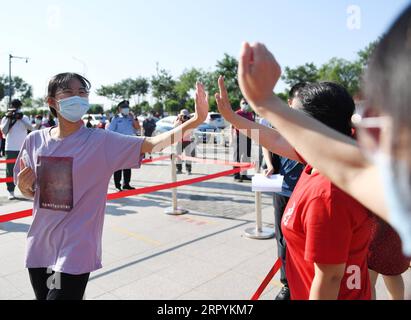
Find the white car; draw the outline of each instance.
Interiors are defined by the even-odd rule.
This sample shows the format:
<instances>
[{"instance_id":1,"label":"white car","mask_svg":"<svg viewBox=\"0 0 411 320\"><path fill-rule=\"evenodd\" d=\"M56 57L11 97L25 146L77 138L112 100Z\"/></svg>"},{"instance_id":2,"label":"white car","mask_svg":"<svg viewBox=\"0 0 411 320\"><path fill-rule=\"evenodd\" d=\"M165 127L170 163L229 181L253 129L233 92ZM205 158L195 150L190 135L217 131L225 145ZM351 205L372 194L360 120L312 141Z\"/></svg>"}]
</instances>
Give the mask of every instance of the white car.
<instances>
[{"instance_id":1,"label":"white car","mask_svg":"<svg viewBox=\"0 0 411 320\"><path fill-rule=\"evenodd\" d=\"M91 118L91 124L95 127L99 124L102 118L102 115L100 114L87 114L83 116L82 119L85 125L86 123L87 125L88 119L90 116ZM106 119L106 123L108 122Z\"/></svg>"},{"instance_id":2,"label":"white car","mask_svg":"<svg viewBox=\"0 0 411 320\"><path fill-rule=\"evenodd\" d=\"M205 122L210 125L214 126L220 129L224 129L226 126L225 120L224 119L220 113L213 112L209 112Z\"/></svg>"},{"instance_id":3,"label":"white car","mask_svg":"<svg viewBox=\"0 0 411 320\"><path fill-rule=\"evenodd\" d=\"M156 122L156 128L153 134L153 136L172 130L174 127L174 123L177 117L178 116L168 116L164 118L163 118Z\"/></svg>"}]
</instances>

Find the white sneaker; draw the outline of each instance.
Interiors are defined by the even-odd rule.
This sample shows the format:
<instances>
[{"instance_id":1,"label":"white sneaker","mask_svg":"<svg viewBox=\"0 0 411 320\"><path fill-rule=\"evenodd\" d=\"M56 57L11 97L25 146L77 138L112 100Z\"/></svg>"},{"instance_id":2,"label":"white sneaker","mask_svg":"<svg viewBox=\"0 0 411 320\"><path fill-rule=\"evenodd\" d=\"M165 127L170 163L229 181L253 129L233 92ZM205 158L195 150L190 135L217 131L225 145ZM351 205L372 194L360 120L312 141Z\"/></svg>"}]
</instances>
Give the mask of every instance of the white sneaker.
<instances>
[{"instance_id":1,"label":"white sneaker","mask_svg":"<svg viewBox=\"0 0 411 320\"><path fill-rule=\"evenodd\" d=\"M8 200L12 200L16 199L14 193L15 192L9 192Z\"/></svg>"}]
</instances>

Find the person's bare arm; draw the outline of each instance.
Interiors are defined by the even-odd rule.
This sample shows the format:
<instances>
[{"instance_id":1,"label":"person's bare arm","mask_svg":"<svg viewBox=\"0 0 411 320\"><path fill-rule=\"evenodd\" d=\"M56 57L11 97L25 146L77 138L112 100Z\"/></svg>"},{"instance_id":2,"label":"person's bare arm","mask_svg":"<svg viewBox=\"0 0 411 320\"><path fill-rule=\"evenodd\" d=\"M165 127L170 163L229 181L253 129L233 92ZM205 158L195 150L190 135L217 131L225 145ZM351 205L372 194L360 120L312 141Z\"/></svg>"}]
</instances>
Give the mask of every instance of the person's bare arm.
<instances>
[{"instance_id":1,"label":"person's bare arm","mask_svg":"<svg viewBox=\"0 0 411 320\"><path fill-rule=\"evenodd\" d=\"M269 150L264 147L262 147L262 149L263 157L267 166L267 168L264 172L264 174L266 177L271 176L274 172L275 169L273 164L272 162L272 158Z\"/></svg>"},{"instance_id":2,"label":"person's bare arm","mask_svg":"<svg viewBox=\"0 0 411 320\"><path fill-rule=\"evenodd\" d=\"M379 180L379 176L375 167L364 158L356 142L352 139L341 134L303 113L288 107L277 97L273 95L273 90L281 74L281 68L270 52L261 44L250 45L246 42L243 46L240 58L238 75L240 87L244 95L256 113L268 120L308 163L317 169L335 184L382 218L387 219L387 209L384 201L382 184Z\"/></svg>"},{"instance_id":3,"label":"person's bare arm","mask_svg":"<svg viewBox=\"0 0 411 320\"><path fill-rule=\"evenodd\" d=\"M337 300L339 293L341 281L344 275L346 264L329 265L331 264L320 264L314 263L315 271L315 275L311 286L309 300Z\"/></svg>"},{"instance_id":4,"label":"person's bare arm","mask_svg":"<svg viewBox=\"0 0 411 320\"><path fill-rule=\"evenodd\" d=\"M195 109L196 107L195 115L191 119L176 127L173 130L166 132L154 137L146 137L142 147L141 153L149 153L158 152L169 146L181 141L183 136L189 132L197 127L204 122L207 116L209 107L208 102L208 98L205 92L203 85L197 82L196 89L196 99Z\"/></svg>"},{"instance_id":5,"label":"person's bare arm","mask_svg":"<svg viewBox=\"0 0 411 320\"><path fill-rule=\"evenodd\" d=\"M301 161L295 152L293 147L279 134L277 130L265 126L240 116L233 111L229 101L227 91L224 84L224 80L221 75L218 80L219 90L220 92L215 95L218 108L223 117L235 127L239 128L240 132L246 135L265 148L272 152L293 160Z\"/></svg>"}]
</instances>

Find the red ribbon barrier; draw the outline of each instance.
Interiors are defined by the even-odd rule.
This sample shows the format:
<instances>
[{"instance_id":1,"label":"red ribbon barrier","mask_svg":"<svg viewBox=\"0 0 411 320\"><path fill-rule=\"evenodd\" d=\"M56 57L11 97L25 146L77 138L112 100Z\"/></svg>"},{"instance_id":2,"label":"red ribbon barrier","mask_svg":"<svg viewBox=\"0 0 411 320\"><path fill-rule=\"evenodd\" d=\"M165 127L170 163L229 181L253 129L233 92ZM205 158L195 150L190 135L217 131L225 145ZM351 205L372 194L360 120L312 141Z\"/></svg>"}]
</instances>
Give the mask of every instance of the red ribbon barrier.
<instances>
[{"instance_id":1,"label":"red ribbon barrier","mask_svg":"<svg viewBox=\"0 0 411 320\"><path fill-rule=\"evenodd\" d=\"M245 170L245 168L237 168L205 176L174 182L148 187L141 188L133 190L128 190L110 194L107 196L107 200L112 200L130 196L142 194L146 193L150 193L162 190L175 188L178 187L198 183L203 181L215 179L220 177L229 175L237 173Z\"/></svg>"},{"instance_id":2,"label":"red ribbon barrier","mask_svg":"<svg viewBox=\"0 0 411 320\"><path fill-rule=\"evenodd\" d=\"M27 209L29 210L25 210L13 213L2 215L0 215L0 223L6 222L14 220L23 218L28 217L32 215L32 209Z\"/></svg>"},{"instance_id":3,"label":"red ribbon barrier","mask_svg":"<svg viewBox=\"0 0 411 320\"><path fill-rule=\"evenodd\" d=\"M196 183L208 180L210 180L236 173L246 170L249 167L244 167L242 168L238 168L225 171L201 177L194 178L171 183L167 183L155 186L145 187L133 190L130 190L113 193L107 195L107 200L113 200L127 197L135 195L150 193L158 191ZM32 209L22 211L3 215L0 215L0 223L27 217L32 215ZM170 156L159 157L161 158L168 159ZM151 160L159 161L158 158Z\"/></svg>"},{"instance_id":4,"label":"red ribbon barrier","mask_svg":"<svg viewBox=\"0 0 411 320\"><path fill-rule=\"evenodd\" d=\"M161 156L156 158L150 159L144 159L142 160L142 164L152 163L157 161L168 160L170 159L170 155L164 155L166 156ZM0 183L3 183L14 182L12 177L7 177L9 178L0 178ZM14 163L16 159L12 159L8 160L4 160L0 161L0 163L5 163L6 161L10 161L7 163ZM13 162L10 162L11 161Z\"/></svg>"},{"instance_id":5,"label":"red ribbon barrier","mask_svg":"<svg viewBox=\"0 0 411 320\"><path fill-rule=\"evenodd\" d=\"M11 177L7 177L9 178L0 178L0 183L4 183L13 182L13 178Z\"/></svg>"},{"instance_id":6,"label":"red ribbon barrier","mask_svg":"<svg viewBox=\"0 0 411 320\"><path fill-rule=\"evenodd\" d=\"M16 161L16 159L8 159L6 160L0 160L0 164L3 163L15 163Z\"/></svg>"},{"instance_id":7,"label":"red ribbon barrier","mask_svg":"<svg viewBox=\"0 0 411 320\"><path fill-rule=\"evenodd\" d=\"M252 297L251 300L258 300L270 281L271 281L274 276L279 270L281 267L282 263L280 258L278 258L274 265L269 272L266 277L261 284L257 290Z\"/></svg>"},{"instance_id":8,"label":"red ribbon barrier","mask_svg":"<svg viewBox=\"0 0 411 320\"><path fill-rule=\"evenodd\" d=\"M247 167L250 169L255 167L255 164L249 163L243 163L226 161L222 160L210 159L204 159L191 157L183 155L177 155L176 157L182 160L186 160L199 163L208 164L214 164L230 166L237 167Z\"/></svg>"}]
</instances>

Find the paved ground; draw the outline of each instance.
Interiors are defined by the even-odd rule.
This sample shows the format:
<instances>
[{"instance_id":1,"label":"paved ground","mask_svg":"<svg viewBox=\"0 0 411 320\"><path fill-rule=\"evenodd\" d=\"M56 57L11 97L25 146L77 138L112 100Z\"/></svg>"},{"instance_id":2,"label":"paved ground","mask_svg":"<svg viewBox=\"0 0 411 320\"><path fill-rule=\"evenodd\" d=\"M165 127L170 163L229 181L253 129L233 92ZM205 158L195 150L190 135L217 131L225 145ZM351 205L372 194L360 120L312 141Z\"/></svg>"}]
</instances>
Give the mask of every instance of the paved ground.
<instances>
[{"instance_id":1,"label":"paved ground","mask_svg":"<svg viewBox=\"0 0 411 320\"><path fill-rule=\"evenodd\" d=\"M276 259L276 246L274 240L250 240L243 235L245 229L255 226L254 196L249 183L234 183L231 176L180 188L178 192L179 206L189 209L191 213L180 216L171 216L164 214L164 209L170 206L171 192L167 190L108 202L103 239L103 269L93 273L86 292L86 299L197 299L201 300L218 299L249 299L260 284ZM30 225L31 217L6 223L0 224L0 299L34 299L24 262L25 237ZM143 166L140 170L133 170L132 184L137 187L154 185L170 181L170 166L168 161ZM0 214L31 208L31 201L8 201L4 183L0 191ZM266 193L263 197L263 224L273 228L273 215L270 195ZM215 165L199 165L195 164L193 177L227 170L227 167ZM277 274L260 299L273 299L280 287ZM411 273L405 274L407 297L411 299ZM383 282L379 279L377 298L386 299ZM4 165L0 165L0 178L5 176ZM188 175L179 175L177 179L186 179ZM111 184L108 192L115 192Z\"/></svg>"}]
</instances>

